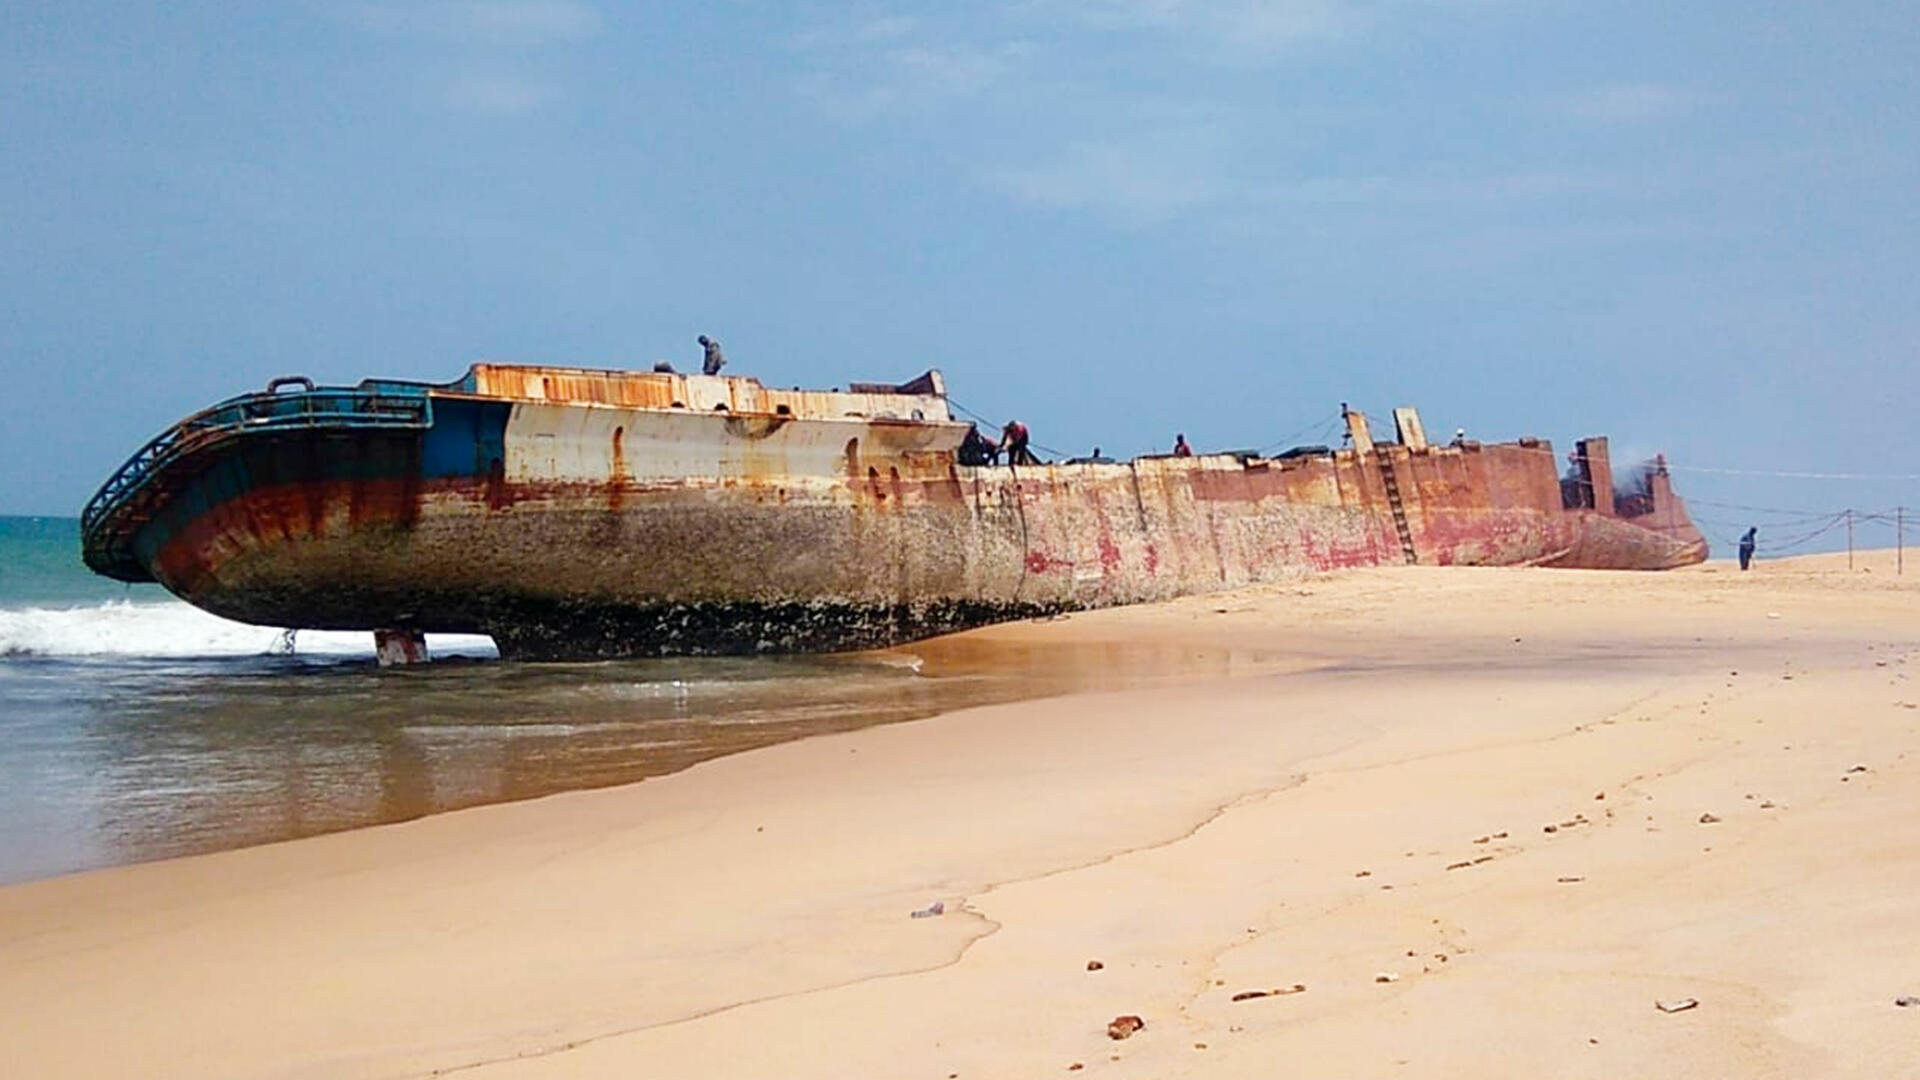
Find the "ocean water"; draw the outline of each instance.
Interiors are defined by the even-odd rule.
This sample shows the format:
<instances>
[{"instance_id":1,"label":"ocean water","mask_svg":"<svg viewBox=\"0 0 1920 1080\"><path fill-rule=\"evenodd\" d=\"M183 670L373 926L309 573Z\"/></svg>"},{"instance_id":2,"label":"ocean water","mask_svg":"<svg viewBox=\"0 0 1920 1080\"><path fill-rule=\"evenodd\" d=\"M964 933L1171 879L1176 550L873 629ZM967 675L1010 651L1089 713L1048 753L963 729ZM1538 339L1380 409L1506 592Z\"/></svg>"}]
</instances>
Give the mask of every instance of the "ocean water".
<instances>
[{"instance_id":1,"label":"ocean water","mask_svg":"<svg viewBox=\"0 0 1920 1080\"><path fill-rule=\"evenodd\" d=\"M1104 646L1078 650L951 651L958 658L927 665L907 651L847 657L710 659L531 665L499 662L486 637L428 636L432 665L383 671L373 663L371 634L299 632L238 624L201 612L152 585L130 586L92 575L79 560L78 523L72 519L0 517L0 883L399 821L456 808L646 779L720 755L816 734L926 716L965 706L1093 687L1136 684L1203 668L1220 674L1274 659L1215 650L1131 653Z\"/></svg>"}]
</instances>

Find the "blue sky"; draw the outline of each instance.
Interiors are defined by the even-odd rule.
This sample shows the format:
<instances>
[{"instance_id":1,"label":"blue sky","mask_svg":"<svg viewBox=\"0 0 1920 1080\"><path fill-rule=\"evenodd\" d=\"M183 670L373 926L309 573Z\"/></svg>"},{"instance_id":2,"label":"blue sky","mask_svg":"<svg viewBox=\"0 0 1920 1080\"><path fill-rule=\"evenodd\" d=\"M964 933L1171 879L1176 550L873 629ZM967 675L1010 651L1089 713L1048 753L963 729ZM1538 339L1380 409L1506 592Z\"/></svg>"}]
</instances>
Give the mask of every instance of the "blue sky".
<instances>
[{"instance_id":1,"label":"blue sky","mask_svg":"<svg viewBox=\"0 0 1920 1080\"><path fill-rule=\"evenodd\" d=\"M189 411L287 372L345 383L370 375L450 380L477 358L608 366L697 361L700 332L722 340L737 372L780 384L834 385L943 368L957 400L992 417L1021 416L1041 443L1071 452L1163 450L1181 430L1201 448L1259 447L1321 424L1346 400L1373 413L1417 403L1431 431L1571 439L1606 432L1617 446L1707 468L1873 475L1865 481L1679 472L1682 491L1704 502L1813 510L1919 504L1920 393L1920 63L1920 19L1903 3L1577 3L1572 0L995 0L974 4L615 4L564 0L240 4L10 1L0 21L0 513L71 513L140 442Z\"/></svg>"}]
</instances>

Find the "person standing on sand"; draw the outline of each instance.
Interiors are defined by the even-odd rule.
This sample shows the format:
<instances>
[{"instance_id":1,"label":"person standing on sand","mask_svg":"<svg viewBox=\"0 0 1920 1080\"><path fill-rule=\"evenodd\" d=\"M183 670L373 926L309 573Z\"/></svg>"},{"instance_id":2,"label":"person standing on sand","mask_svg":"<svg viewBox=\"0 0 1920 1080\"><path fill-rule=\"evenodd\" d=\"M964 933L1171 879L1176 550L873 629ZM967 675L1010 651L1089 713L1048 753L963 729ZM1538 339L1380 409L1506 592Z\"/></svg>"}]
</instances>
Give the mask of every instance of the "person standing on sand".
<instances>
[{"instance_id":1,"label":"person standing on sand","mask_svg":"<svg viewBox=\"0 0 1920 1080\"><path fill-rule=\"evenodd\" d=\"M703 334L699 336L697 340L704 350L703 367L703 374L711 376L717 375L726 362L719 343Z\"/></svg>"},{"instance_id":2,"label":"person standing on sand","mask_svg":"<svg viewBox=\"0 0 1920 1080\"><path fill-rule=\"evenodd\" d=\"M1756 548L1757 527L1750 527L1740 539L1738 549L1739 566L1742 571L1747 571Z\"/></svg>"}]
</instances>

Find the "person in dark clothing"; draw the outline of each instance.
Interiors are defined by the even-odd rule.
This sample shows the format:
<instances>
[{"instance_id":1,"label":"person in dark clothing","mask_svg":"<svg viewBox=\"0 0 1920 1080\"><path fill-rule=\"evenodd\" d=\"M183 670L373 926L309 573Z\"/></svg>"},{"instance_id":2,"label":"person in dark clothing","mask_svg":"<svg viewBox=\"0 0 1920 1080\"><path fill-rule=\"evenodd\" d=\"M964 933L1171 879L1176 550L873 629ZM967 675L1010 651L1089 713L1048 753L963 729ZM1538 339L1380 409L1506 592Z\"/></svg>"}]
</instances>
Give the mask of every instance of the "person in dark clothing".
<instances>
[{"instance_id":1,"label":"person in dark clothing","mask_svg":"<svg viewBox=\"0 0 1920 1080\"><path fill-rule=\"evenodd\" d=\"M719 343L703 334L698 337L698 342L704 349L703 367L703 374L711 376L718 374L726 362Z\"/></svg>"},{"instance_id":2,"label":"person in dark clothing","mask_svg":"<svg viewBox=\"0 0 1920 1080\"><path fill-rule=\"evenodd\" d=\"M1017 420L1011 420L1003 427L1000 449L1007 454L1008 465L1039 465L1039 461L1029 448L1029 434L1025 425Z\"/></svg>"},{"instance_id":3,"label":"person in dark clothing","mask_svg":"<svg viewBox=\"0 0 1920 1080\"><path fill-rule=\"evenodd\" d=\"M1748 569L1757 545L1757 527L1750 527L1740 539L1738 547L1738 556L1740 569L1744 571Z\"/></svg>"},{"instance_id":4,"label":"person in dark clothing","mask_svg":"<svg viewBox=\"0 0 1920 1080\"><path fill-rule=\"evenodd\" d=\"M979 466L996 464L998 449L994 443L982 436L975 425L971 425L958 449L957 456L959 464L971 466Z\"/></svg>"},{"instance_id":5,"label":"person in dark clothing","mask_svg":"<svg viewBox=\"0 0 1920 1080\"><path fill-rule=\"evenodd\" d=\"M1187 442L1183 433L1177 433L1176 440L1172 452L1174 456L1181 457L1189 457L1193 456L1193 450Z\"/></svg>"}]
</instances>

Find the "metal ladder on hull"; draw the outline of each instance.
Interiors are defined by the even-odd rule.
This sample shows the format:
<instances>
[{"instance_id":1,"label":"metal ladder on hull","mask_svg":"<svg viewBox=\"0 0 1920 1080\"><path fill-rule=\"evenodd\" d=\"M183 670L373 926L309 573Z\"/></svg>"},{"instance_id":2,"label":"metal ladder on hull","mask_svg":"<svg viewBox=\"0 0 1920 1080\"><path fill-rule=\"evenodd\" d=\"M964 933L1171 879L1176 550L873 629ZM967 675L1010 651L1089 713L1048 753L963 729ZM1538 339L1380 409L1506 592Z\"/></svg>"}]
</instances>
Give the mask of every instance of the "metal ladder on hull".
<instances>
[{"instance_id":1,"label":"metal ladder on hull","mask_svg":"<svg viewBox=\"0 0 1920 1080\"><path fill-rule=\"evenodd\" d=\"M1378 453L1380 470L1399 541L1407 564L1415 564L1417 559L1398 484L1396 471L1390 457L1385 453Z\"/></svg>"}]
</instances>

